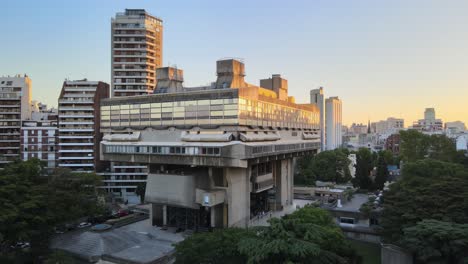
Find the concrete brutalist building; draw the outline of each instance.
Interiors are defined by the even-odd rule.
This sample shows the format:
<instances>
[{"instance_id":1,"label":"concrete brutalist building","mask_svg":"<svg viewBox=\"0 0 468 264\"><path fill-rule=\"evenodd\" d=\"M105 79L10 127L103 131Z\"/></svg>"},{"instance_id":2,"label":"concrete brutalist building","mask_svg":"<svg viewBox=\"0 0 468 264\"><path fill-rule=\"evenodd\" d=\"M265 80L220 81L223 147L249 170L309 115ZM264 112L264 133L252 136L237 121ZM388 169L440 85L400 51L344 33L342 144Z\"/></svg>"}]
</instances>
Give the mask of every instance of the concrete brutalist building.
<instances>
[{"instance_id":1,"label":"concrete brutalist building","mask_svg":"<svg viewBox=\"0 0 468 264\"><path fill-rule=\"evenodd\" d=\"M196 230L223 227L247 227L255 216L264 212L279 210L293 203L293 173L296 157L316 153L320 149L319 110L311 104L296 104L293 97L288 97L287 81L279 75L260 81L260 87L245 82L244 63L235 59L217 60L217 80L209 87L183 88L183 70L168 67L158 69L158 80L154 95L106 99L101 102L101 127L104 134L101 151L101 158L106 161L148 164L149 168L146 190L146 202L152 203L151 220L153 225L177 227L181 229Z\"/></svg>"}]
</instances>

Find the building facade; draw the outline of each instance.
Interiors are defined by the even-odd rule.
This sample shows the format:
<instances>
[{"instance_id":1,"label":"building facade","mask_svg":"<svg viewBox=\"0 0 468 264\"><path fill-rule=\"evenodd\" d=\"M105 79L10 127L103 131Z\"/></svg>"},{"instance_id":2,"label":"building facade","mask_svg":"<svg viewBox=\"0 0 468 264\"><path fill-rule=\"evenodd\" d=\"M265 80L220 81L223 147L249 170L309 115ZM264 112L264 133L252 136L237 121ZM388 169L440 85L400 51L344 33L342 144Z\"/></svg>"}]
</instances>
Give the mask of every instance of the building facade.
<instances>
[{"instance_id":1,"label":"building facade","mask_svg":"<svg viewBox=\"0 0 468 264\"><path fill-rule=\"evenodd\" d=\"M342 146L342 104L341 100L337 97L331 97L326 99L325 105L326 111L325 109L326 115L325 119L326 121L326 150L332 150L338 148Z\"/></svg>"},{"instance_id":2,"label":"building facade","mask_svg":"<svg viewBox=\"0 0 468 264\"><path fill-rule=\"evenodd\" d=\"M378 121L371 124L372 132L381 135L394 133L404 129L404 119L398 118L390 117L385 120Z\"/></svg>"},{"instance_id":3,"label":"building facade","mask_svg":"<svg viewBox=\"0 0 468 264\"><path fill-rule=\"evenodd\" d=\"M21 126L21 120L30 120L31 116L30 104L31 106L31 95L32 83L30 78L26 75L22 76L18 75L14 77L1 77L0 80L0 169L10 162L20 158Z\"/></svg>"},{"instance_id":4,"label":"building facade","mask_svg":"<svg viewBox=\"0 0 468 264\"><path fill-rule=\"evenodd\" d=\"M174 93L168 86L167 93L125 98L114 98L102 101L102 128L105 134L102 143L102 159L107 161L149 165L149 175L147 180L145 200L151 204L151 219L153 224L160 226L173 226L183 229L202 230L208 228L233 226L248 227L255 216L263 212L278 210L293 204L293 174L295 157L316 153L320 149L319 112L314 105L295 104L293 98L287 96L287 82L278 75L261 81L268 88L247 84L244 80L244 64L236 59L217 61L217 81L211 87L185 88L183 92ZM286 92L282 95L276 92Z\"/></svg>"},{"instance_id":5,"label":"building facade","mask_svg":"<svg viewBox=\"0 0 468 264\"><path fill-rule=\"evenodd\" d=\"M162 45L163 31L162 20L151 15L142 9L127 9L122 13L117 13L111 22L112 48L111 56L112 60L111 71L111 80L112 96L127 96L142 95L152 93L156 86L156 68L162 67Z\"/></svg>"},{"instance_id":6,"label":"building facade","mask_svg":"<svg viewBox=\"0 0 468 264\"><path fill-rule=\"evenodd\" d=\"M44 162L47 173L52 173L56 166L57 134L58 130L57 125L57 120L52 120L34 121L24 121L21 130L21 159L25 161L33 158L37 158Z\"/></svg>"},{"instance_id":7,"label":"building facade","mask_svg":"<svg viewBox=\"0 0 468 264\"><path fill-rule=\"evenodd\" d=\"M398 156L400 153L400 135L399 133L397 134L393 134L388 137L385 142L385 150L388 150L392 152L394 156Z\"/></svg>"},{"instance_id":8,"label":"building facade","mask_svg":"<svg viewBox=\"0 0 468 264\"><path fill-rule=\"evenodd\" d=\"M424 119L421 119L413 123L413 129L414 129L425 132L439 132L443 131L443 122L441 119L437 119L436 116L435 109L433 108L426 108L424 114Z\"/></svg>"},{"instance_id":9,"label":"building facade","mask_svg":"<svg viewBox=\"0 0 468 264\"><path fill-rule=\"evenodd\" d=\"M326 139L325 134L326 130L325 123L325 111L324 107L325 103L325 98L324 94L323 87L318 88L320 89L314 89L310 91L310 103L316 105L320 112L320 127L321 133L320 131L321 139L321 145L322 143L321 149L322 151L326 149Z\"/></svg>"},{"instance_id":10,"label":"building facade","mask_svg":"<svg viewBox=\"0 0 468 264\"><path fill-rule=\"evenodd\" d=\"M99 105L101 100L109 97L109 85L103 82L85 80L65 81L62 88L58 102L58 167L70 169L75 172L94 172L102 170L102 164L99 159L99 143L102 137L100 130L100 116Z\"/></svg>"}]
</instances>

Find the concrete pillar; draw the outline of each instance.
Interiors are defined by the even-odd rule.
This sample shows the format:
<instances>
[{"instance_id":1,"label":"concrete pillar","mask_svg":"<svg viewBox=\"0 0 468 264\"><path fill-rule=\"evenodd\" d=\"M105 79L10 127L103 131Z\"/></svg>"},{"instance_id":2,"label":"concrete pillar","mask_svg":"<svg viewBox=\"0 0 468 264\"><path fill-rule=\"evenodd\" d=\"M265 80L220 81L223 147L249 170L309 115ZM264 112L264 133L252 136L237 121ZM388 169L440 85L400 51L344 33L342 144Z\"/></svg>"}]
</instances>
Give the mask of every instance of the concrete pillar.
<instances>
[{"instance_id":1,"label":"concrete pillar","mask_svg":"<svg viewBox=\"0 0 468 264\"><path fill-rule=\"evenodd\" d=\"M215 226L215 213L216 207L214 206L210 208L210 224L213 229Z\"/></svg>"},{"instance_id":2,"label":"concrete pillar","mask_svg":"<svg viewBox=\"0 0 468 264\"><path fill-rule=\"evenodd\" d=\"M163 226L166 226L167 224L167 205L163 205L162 207L162 211L163 217L162 215Z\"/></svg>"},{"instance_id":3,"label":"concrete pillar","mask_svg":"<svg viewBox=\"0 0 468 264\"><path fill-rule=\"evenodd\" d=\"M228 183L227 195L228 211L228 227L247 227L250 219L250 183L249 179L250 169L242 168L228 168L226 171L226 176Z\"/></svg>"}]
</instances>

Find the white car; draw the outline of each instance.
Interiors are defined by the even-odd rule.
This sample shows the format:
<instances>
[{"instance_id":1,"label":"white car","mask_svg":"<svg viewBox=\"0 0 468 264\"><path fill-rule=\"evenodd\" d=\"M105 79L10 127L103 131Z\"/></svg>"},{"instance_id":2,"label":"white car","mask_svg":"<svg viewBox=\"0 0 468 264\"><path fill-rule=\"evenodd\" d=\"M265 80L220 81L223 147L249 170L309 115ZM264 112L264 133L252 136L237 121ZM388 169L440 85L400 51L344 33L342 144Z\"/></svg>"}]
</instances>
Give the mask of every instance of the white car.
<instances>
[{"instance_id":1,"label":"white car","mask_svg":"<svg viewBox=\"0 0 468 264\"><path fill-rule=\"evenodd\" d=\"M80 223L77 227L79 228L83 228L91 226L92 224L88 222L84 222Z\"/></svg>"}]
</instances>

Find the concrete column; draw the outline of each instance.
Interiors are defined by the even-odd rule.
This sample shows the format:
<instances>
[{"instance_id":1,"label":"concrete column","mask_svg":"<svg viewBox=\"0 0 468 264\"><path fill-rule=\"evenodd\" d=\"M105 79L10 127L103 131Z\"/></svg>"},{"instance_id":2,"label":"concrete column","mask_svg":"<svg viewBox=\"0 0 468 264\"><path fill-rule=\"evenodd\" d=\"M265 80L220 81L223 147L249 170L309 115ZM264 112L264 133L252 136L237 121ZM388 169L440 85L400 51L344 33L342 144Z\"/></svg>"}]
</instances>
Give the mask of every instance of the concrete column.
<instances>
[{"instance_id":1,"label":"concrete column","mask_svg":"<svg viewBox=\"0 0 468 264\"><path fill-rule=\"evenodd\" d=\"M167 224L167 205L163 205L162 207L162 211L163 215L162 218L163 222L163 226L166 226Z\"/></svg>"},{"instance_id":2,"label":"concrete column","mask_svg":"<svg viewBox=\"0 0 468 264\"><path fill-rule=\"evenodd\" d=\"M247 227L249 222L250 216L250 184L249 177L250 169L242 168L228 168L226 171L226 176L228 183L227 195L228 211L228 227Z\"/></svg>"},{"instance_id":3,"label":"concrete column","mask_svg":"<svg viewBox=\"0 0 468 264\"><path fill-rule=\"evenodd\" d=\"M210 208L210 224L213 229L215 226L215 213L216 207L214 206Z\"/></svg>"}]
</instances>

